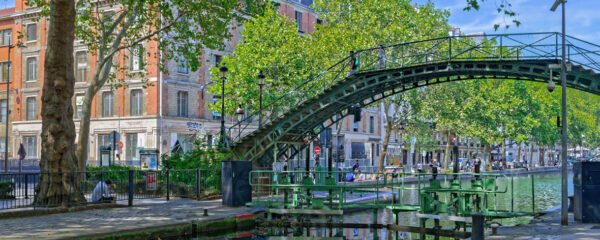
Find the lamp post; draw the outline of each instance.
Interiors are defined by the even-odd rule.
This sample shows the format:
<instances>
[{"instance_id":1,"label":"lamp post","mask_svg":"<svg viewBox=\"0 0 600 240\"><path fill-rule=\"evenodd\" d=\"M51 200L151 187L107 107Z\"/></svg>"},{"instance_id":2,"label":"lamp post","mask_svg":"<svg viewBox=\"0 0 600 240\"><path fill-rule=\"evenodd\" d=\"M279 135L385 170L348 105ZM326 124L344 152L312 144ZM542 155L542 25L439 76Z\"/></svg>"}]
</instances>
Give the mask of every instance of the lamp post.
<instances>
[{"instance_id":1,"label":"lamp post","mask_svg":"<svg viewBox=\"0 0 600 240\"><path fill-rule=\"evenodd\" d=\"M258 84L260 89L259 98L259 120L258 124L259 128L260 129L262 125L262 97L264 82L265 76L261 70L257 77L258 79Z\"/></svg>"},{"instance_id":2,"label":"lamp post","mask_svg":"<svg viewBox=\"0 0 600 240\"><path fill-rule=\"evenodd\" d=\"M4 165L6 174L8 171L8 162L9 130L9 116L10 112L9 108L10 102L10 81L11 77L10 70L9 70L8 77L6 80L7 102L7 109L5 117L4 115L6 121L5 136L5 145L4 149L5 153L5 161ZM11 70L12 68L12 63L10 57L10 52L12 48L17 47L21 48L25 48L25 46L21 44L17 46L11 44L7 46L8 48L8 63Z\"/></svg>"},{"instance_id":3,"label":"lamp post","mask_svg":"<svg viewBox=\"0 0 600 240\"><path fill-rule=\"evenodd\" d=\"M225 130L225 122L224 117L225 119L224 108L224 99L225 101L224 92L225 87L224 85L226 80L228 68L224 65L222 66L221 66L219 70L220 70L222 83L221 106L221 143L224 148L226 148L226 142L225 135L226 137Z\"/></svg>"},{"instance_id":4,"label":"lamp post","mask_svg":"<svg viewBox=\"0 0 600 240\"><path fill-rule=\"evenodd\" d=\"M562 54L561 66L561 82L562 90L561 113L562 117L561 146L562 144L561 159L562 164L561 169L561 225L568 225L568 206L567 173L567 108L566 99L567 95L566 84L566 70L565 47L565 6L566 0L556 0L551 9L554 12L557 8L559 4L562 5L562 46L561 50Z\"/></svg>"},{"instance_id":5,"label":"lamp post","mask_svg":"<svg viewBox=\"0 0 600 240\"><path fill-rule=\"evenodd\" d=\"M238 107L235 112L236 115L238 120L238 125L239 126L238 131L238 138L241 139L241 124L239 124L240 123L242 119L244 114L244 110L242 109L241 104L238 104Z\"/></svg>"}]
</instances>

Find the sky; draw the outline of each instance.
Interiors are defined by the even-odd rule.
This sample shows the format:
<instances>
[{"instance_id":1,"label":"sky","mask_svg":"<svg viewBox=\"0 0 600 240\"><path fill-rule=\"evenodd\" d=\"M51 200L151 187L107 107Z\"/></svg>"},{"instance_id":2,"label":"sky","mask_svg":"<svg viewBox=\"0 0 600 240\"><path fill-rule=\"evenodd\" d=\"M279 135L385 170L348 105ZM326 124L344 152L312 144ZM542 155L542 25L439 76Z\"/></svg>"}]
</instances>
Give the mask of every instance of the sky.
<instances>
[{"instance_id":1,"label":"sky","mask_svg":"<svg viewBox=\"0 0 600 240\"><path fill-rule=\"evenodd\" d=\"M473 10L469 11L463 11L463 8L467 6L466 0L431 0L437 8L443 8L450 11L449 24L454 27L459 27L463 33L485 32L487 34L517 33L540 32L561 32L561 16L560 7L554 12L549 11L555 0L486 0L480 3L481 8L477 11ZM600 45L600 0L571 0L566 3L566 34L584 40ZM511 20L498 13L496 9L499 4L507 1L512 4L512 10L517 13L516 19L521 22L520 26L513 25ZM502 27L495 31L494 24L506 25L511 24L508 30ZM427 0L413 0L412 2L420 5L428 2Z\"/></svg>"}]
</instances>

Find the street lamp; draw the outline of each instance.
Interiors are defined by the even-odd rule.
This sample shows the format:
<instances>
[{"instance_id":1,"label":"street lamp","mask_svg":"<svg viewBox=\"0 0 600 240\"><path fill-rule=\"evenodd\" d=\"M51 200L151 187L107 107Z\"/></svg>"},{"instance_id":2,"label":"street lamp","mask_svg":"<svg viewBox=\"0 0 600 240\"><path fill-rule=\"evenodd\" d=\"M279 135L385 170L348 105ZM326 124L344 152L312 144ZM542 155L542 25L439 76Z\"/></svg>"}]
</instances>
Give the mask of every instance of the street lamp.
<instances>
[{"instance_id":1,"label":"street lamp","mask_svg":"<svg viewBox=\"0 0 600 240\"><path fill-rule=\"evenodd\" d=\"M258 79L258 84L260 89L259 100L259 122L258 124L260 129L262 125L262 97L263 87L265 84L264 82L265 76L261 70L257 77Z\"/></svg>"},{"instance_id":2,"label":"street lamp","mask_svg":"<svg viewBox=\"0 0 600 240\"><path fill-rule=\"evenodd\" d=\"M7 111L5 116L6 120L5 136L5 145L4 149L5 153L5 173L8 173L8 163L9 131L9 116L10 112L9 108L10 102L10 81L11 77L10 70L9 70L8 77L6 80L7 102ZM12 63L10 57L10 53L11 49L15 47L21 48L25 48L27 47L22 44L20 44L16 46L11 44L7 46L8 48L8 63L11 70L12 68Z\"/></svg>"},{"instance_id":3,"label":"street lamp","mask_svg":"<svg viewBox=\"0 0 600 240\"><path fill-rule=\"evenodd\" d=\"M241 139L241 124L239 124L240 123L242 119L244 114L244 110L242 109L241 104L238 104L238 107L235 112L236 115L238 120L239 130L238 131L238 138Z\"/></svg>"},{"instance_id":4,"label":"street lamp","mask_svg":"<svg viewBox=\"0 0 600 240\"><path fill-rule=\"evenodd\" d=\"M225 83L227 75L228 68L224 65L222 66L221 66L219 70L220 70L222 83L221 106L221 143L224 148L226 148L226 142L225 135L226 137L225 130L225 122L224 117L225 119L224 102L225 98L224 95Z\"/></svg>"},{"instance_id":5,"label":"street lamp","mask_svg":"<svg viewBox=\"0 0 600 240\"><path fill-rule=\"evenodd\" d=\"M555 12L559 4L563 5L562 6L562 46L561 75L562 97L561 107L562 121L561 146L562 144L561 160L562 164L561 169L561 225L568 225L568 207L567 174L567 121L566 88L566 70L565 47L565 6L566 0L556 0L552 6L551 11Z\"/></svg>"}]
</instances>

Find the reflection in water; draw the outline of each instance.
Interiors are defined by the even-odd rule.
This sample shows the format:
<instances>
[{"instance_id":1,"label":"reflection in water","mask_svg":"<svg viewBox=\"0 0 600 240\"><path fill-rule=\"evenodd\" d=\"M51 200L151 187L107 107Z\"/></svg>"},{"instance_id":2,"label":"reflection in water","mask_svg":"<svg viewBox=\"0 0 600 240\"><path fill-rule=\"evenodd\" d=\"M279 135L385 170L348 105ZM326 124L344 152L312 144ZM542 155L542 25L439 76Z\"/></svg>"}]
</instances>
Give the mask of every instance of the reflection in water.
<instances>
[{"instance_id":1,"label":"reflection in water","mask_svg":"<svg viewBox=\"0 0 600 240\"><path fill-rule=\"evenodd\" d=\"M370 228L355 228L333 229L318 227L304 228L302 230L289 228L256 228L252 236L247 238L238 238L234 236L215 238L219 239L282 239L278 237L287 237L292 240L294 236L321 238L334 237L331 239L392 239L396 232L382 228L378 229ZM497 194L495 203L491 201L488 206L492 210L494 206L498 209L511 209L511 202L514 211L532 212L532 194L531 175L516 175L511 185L510 175L507 182L500 181L499 189L508 188L508 192L504 194ZM535 212L540 211L560 204L560 172L535 174L534 184L535 192ZM343 215L342 223L359 223L368 224L375 223L375 215L373 210L362 210ZM401 212L398 221L398 225L407 226L418 226L418 220L415 212ZM379 209L376 215L378 224L394 224L393 213L388 209ZM512 219L501 219L493 221L504 225L527 224L532 217L520 217ZM406 204L418 204L418 191L414 191L405 191L402 198ZM419 239L419 234L400 232L397 239ZM309 217L310 222L327 222L326 217ZM440 221L442 228L448 229L454 226L454 222ZM569 189L569 195L573 195L572 175L568 177ZM433 228L433 221L428 221L427 228ZM511 190L514 186L513 202L511 200ZM340 218L334 218L333 222L339 222ZM440 239L452 239L450 238L440 237ZM432 235L427 237L433 239Z\"/></svg>"}]
</instances>

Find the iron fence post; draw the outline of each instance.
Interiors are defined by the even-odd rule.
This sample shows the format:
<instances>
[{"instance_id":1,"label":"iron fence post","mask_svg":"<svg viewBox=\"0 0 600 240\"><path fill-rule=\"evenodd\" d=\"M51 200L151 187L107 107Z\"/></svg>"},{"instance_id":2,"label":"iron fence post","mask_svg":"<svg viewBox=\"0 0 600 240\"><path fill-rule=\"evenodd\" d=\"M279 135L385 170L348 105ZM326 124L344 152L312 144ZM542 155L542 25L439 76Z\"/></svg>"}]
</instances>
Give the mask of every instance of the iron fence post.
<instances>
[{"instance_id":1,"label":"iron fence post","mask_svg":"<svg viewBox=\"0 0 600 240\"><path fill-rule=\"evenodd\" d=\"M25 190L24 188L25 196L25 197L23 198L28 199L28 178L27 174L24 174Z\"/></svg>"},{"instance_id":2,"label":"iron fence post","mask_svg":"<svg viewBox=\"0 0 600 240\"><path fill-rule=\"evenodd\" d=\"M133 184L134 174L134 170L129 170L128 173L128 206L132 206L133 204Z\"/></svg>"},{"instance_id":3,"label":"iron fence post","mask_svg":"<svg viewBox=\"0 0 600 240\"><path fill-rule=\"evenodd\" d=\"M451 37L447 38L449 39L449 43L448 56L448 62L450 62L452 58L452 39Z\"/></svg>"},{"instance_id":4,"label":"iron fence post","mask_svg":"<svg viewBox=\"0 0 600 240\"><path fill-rule=\"evenodd\" d=\"M168 168L166 171L166 200L169 201L170 199L170 171Z\"/></svg>"},{"instance_id":5,"label":"iron fence post","mask_svg":"<svg viewBox=\"0 0 600 240\"><path fill-rule=\"evenodd\" d=\"M196 197L198 201L200 198L200 176L201 172L200 174L200 169L196 169Z\"/></svg>"}]
</instances>

